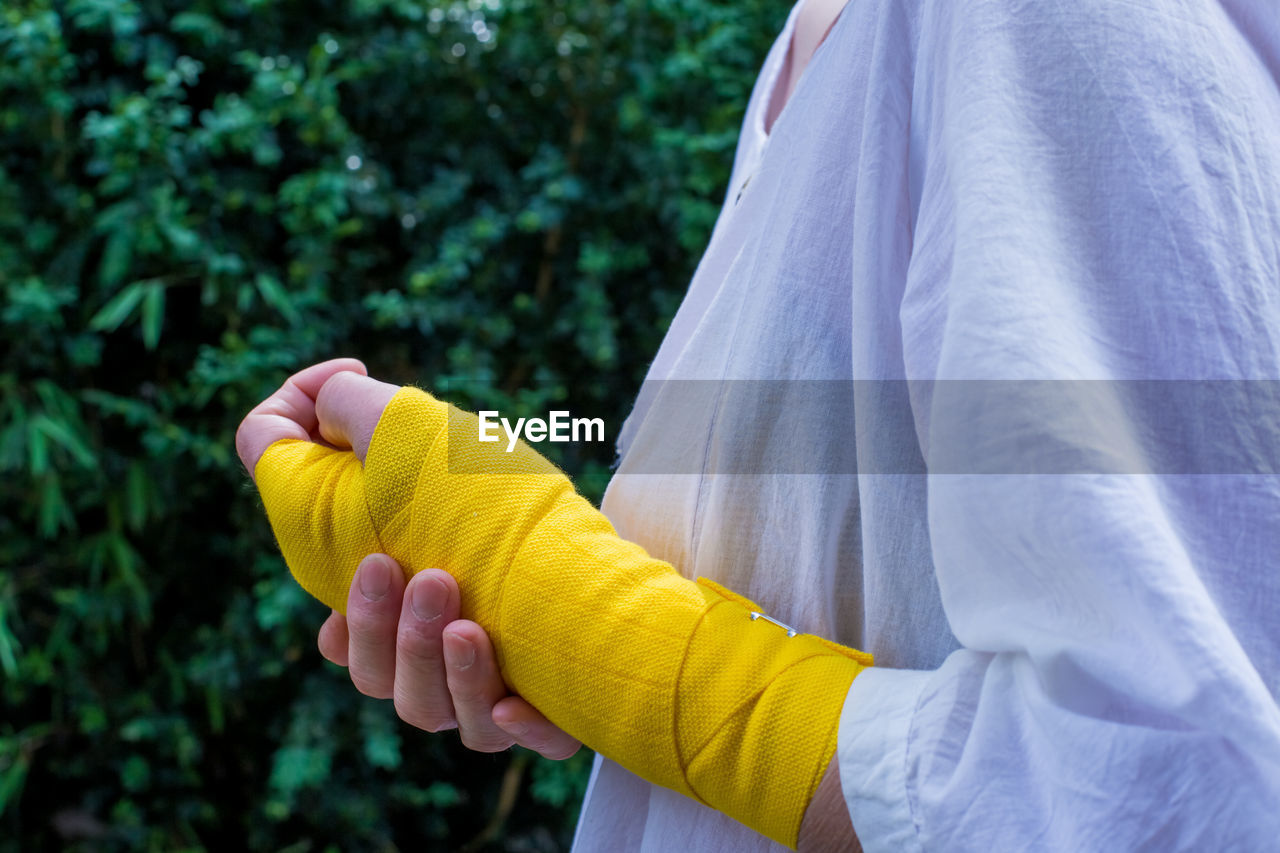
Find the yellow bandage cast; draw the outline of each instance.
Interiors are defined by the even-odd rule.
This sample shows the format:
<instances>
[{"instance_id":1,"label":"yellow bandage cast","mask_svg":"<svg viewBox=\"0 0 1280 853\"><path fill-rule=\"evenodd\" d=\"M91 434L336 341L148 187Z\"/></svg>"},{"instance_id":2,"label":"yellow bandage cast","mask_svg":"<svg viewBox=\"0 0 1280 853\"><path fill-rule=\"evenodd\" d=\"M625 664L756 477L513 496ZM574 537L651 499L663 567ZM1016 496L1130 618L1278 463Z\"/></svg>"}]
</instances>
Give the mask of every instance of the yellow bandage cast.
<instances>
[{"instance_id":1,"label":"yellow bandage cast","mask_svg":"<svg viewBox=\"0 0 1280 853\"><path fill-rule=\"evenodd\" d=\"M618 536L606 518L576 493L568 478L524 444L509 454L499 445L477 442L476 419L414 388L400 390L381 416L363 467L352 453L292 439L275 443L262 457L255 472L266 510L287 563L302 586L329 606L343 612L355 567L368 553L388 553L410 573L442 567L459 581L463 617L476 621L490 634L505 682L553 722L592 748L654 783L680 791L793 848L803 815L833 755L841 707L852 680L871 660L869 655L809 635L795 635L760 614L759 606L711 582L686 580L673 567Z\"/></svg>"}]
</instances>

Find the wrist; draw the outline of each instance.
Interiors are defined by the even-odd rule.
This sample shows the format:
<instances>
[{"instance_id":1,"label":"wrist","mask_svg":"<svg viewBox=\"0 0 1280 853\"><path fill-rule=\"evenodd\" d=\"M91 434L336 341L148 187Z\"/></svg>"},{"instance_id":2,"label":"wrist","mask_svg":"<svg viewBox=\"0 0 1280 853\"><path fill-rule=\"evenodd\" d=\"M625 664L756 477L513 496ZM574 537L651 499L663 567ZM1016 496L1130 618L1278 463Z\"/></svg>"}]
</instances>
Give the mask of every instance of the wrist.
<instances>
[{"instance_id":1,"label":"wrist","mask_svg":"<svg viewBox=\"0 0 1280 853\"><path fill-rule=\"evenodd\" d=\"M797 853L835 853L840 850L846 853L862 853L862 847L852 824L840 781L838 756L833 756L803 818L798 836Z\"/></svg>"}]
</instances>

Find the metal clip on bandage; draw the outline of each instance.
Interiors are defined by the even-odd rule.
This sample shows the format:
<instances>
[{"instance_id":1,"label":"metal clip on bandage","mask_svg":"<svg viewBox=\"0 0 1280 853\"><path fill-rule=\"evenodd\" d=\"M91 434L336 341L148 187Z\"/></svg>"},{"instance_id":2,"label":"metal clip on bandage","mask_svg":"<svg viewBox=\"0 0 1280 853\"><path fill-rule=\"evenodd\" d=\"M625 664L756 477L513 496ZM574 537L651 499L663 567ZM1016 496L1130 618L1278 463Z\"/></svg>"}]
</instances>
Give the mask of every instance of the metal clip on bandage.
<instances>
[{"instance_id":1,"label":"metal clip on bandage","mask_svg":"<svg viewBox=\"0 0 1280 853\"><path fill-rule=\"evenodd\" d=\"M794 637L800 632L790 626L763 613L751 611L750 616L751 622L762 618L786 630L788 639Z\"/></svg>"}]
</instances>

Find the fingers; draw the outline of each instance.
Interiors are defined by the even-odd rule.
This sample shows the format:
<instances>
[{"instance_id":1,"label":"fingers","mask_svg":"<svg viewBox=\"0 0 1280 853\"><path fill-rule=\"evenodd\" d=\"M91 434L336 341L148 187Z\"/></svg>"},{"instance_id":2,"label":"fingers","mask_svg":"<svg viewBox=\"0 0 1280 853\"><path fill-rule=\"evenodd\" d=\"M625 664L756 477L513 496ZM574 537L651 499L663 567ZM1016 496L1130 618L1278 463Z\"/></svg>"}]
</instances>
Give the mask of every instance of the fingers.
<instances>
[{"instance_id":1,"label":"fingers","mask_svg":"<svg viewBox=\"0 0 1280 853\"><path fill-rule=\"evenodd\" d=\"M316 397L315 410L321 437L337 447L350 447L358 458L363 463L372 436L382 412L400 387L351 372L339 372L331 375L323 384Z\"/></svg>"},{"instance_id":2,"label":"fingers","mask_svg":"<svg viewBox=\"0 0 1280 853\"><path fill-rule=\"evenodd\" d=\"M348 663L353 684L365 695L383 699L392 697L395 676L397 627L405 585L403 573L397 562L384 555L374 554L365 558L358 567L350 589L347 608L346 625L349 636Z\"/></svg>"},{"instance_id":3,"label":"fingers","mask_svg":"<svg viewBox=\"0 0 1280 853\"><path fill-rule=\"evenodd\" d=\"M394 697L398 716L407 723L431 732L457 728L465 746L484 752L504 750L516 742L555 760L570 757L581 744L555 726L525 701L510 694L499 672L491 644L483 630L473 622L457 622L461 598L455 581L447 572L433 569L422 572L409 581L404 595L397 646Z\"/></svg>"},{"instance_id":4,"label":"fingers","mask_svg":"<svg viewBox=\"0 0 1280 853\"><path fill-rule=\"evenodd\" d=\"M291 438L309 440L318 424L316 413L316 398L322 387L333 375L345 372L364 376L367 372L365 366L357 359L341 358L327 361L309 367L293 375L273 394L253 409L242 422L237 432L236 445L238 455L251 477L261 456L270 445L282 439Z\"/></svg>"},{"instance_id":5,"label":"fingers","mask_svg":"<svg viewBox=\"0 0 1280 853\"><path fill-rule=\"evenodd\" d=\"M509 694L498 670L492 646L485 631L474 622L459 620L448 625L443 632L443 644L446 678L463 744L474 751L495 752L507 749L514 744L515 738L497 726L492 719L493 707Z\"/></svg>"},{"instance_id":6,"label":"fingers","mask_svg":"<svg viewBox=\"0 0 1280 853\"><path fill-rule=\"evenodd\" d=\"M410 725L432 732L457 727L453 702L449 692L443 660L442 628L458 618L460 598L456 583L450 575L437 568L418 573L410 581L405 592L396 647L396 668L393 698L398 716Z\"/></svg>"},{"instance_id":7,"label":"fingers","mask_svg":"<svg viewBox=\"0 0 1280 853\"><path fill-rule=\"evenodd\" d=\"M510 695L501 700L494 706L491 716L495 724L512 736L520 745L537 752L548 759L563 760L575 755L581 746L580 742L548 720L530 704L518 696Z\"/></svg>"},{"instance_id":8,"label":"fingers","mask_svg":"<svg viewBox=\"0 0 1280 853\"><path fill-rule=\"evenodd\" d=\"M345 617L337 611L333 611L321 628L317 640L322 656L334 664L345 667L349 664L348 648L349 642L349 634Z\"/></svg>"},{"instance_id":9,"label":"fingers","mask_svg":"<svg viewBox=\"0 0 1280 853\"><path fill-rule=\"evenodd\" d=\"M324 656L336 664L349 666L351 680L362 693L377 698L392 698L399 717L411 725L429 731L457 728L464 746L477 751L497 752L519 744L554 760L566 759L576 753L581 743L554 725L522 698L510 695L499 671L493 647L484 630L474 622L459 620L460 596L456 582L448 573L435 569L423 571L405 583L400 566L388 556L375 554L363 560L353 581L346 618L334 612L322 627L317 641Z\"/></svg>"}]
</instances>

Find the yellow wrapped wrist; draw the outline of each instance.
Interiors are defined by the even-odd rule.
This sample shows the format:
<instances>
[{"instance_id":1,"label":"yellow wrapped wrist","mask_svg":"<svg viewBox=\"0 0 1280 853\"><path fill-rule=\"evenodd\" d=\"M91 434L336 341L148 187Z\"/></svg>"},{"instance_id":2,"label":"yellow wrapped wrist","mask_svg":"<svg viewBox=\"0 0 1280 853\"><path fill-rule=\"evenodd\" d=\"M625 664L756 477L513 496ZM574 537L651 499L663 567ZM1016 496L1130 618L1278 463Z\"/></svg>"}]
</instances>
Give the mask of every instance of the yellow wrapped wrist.
<instances>
[{"instance_id":1,"label":"yellow wrapped wrist","mask_svg":"<svg viewBox=\"0 0 1280 853\"><path fill-rule=\"evenodd\" d=\"M505 682L558 726L644 778L695 798L794 848L801 819L834 752L839 713L852 679L871 662L870 656L809 635L788 636L783 627L751 616L760 607L711 582L686 580L673 567L618 536L606 518L576 493L568 479L527 445L510 454L495 445L478 443L474 418L410 387L396 394L379 421L363 468L353 454L301 441L278 441L263 456L254 473L285 561L303 587L330 606L343 612L355 567L370 552L388 553L410 573L441 567L458 579L464 615L489 632Z\"/></svg>"}]
</instances>

